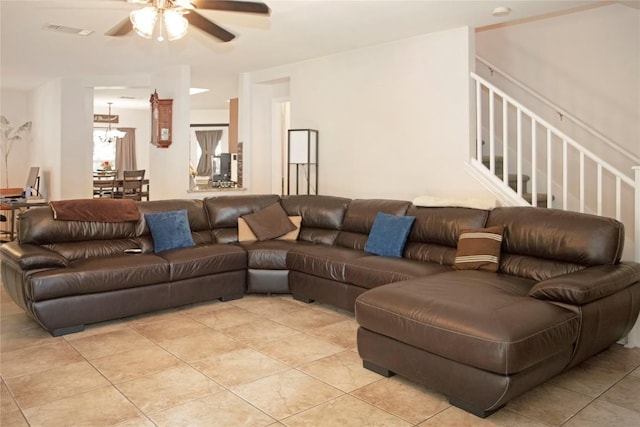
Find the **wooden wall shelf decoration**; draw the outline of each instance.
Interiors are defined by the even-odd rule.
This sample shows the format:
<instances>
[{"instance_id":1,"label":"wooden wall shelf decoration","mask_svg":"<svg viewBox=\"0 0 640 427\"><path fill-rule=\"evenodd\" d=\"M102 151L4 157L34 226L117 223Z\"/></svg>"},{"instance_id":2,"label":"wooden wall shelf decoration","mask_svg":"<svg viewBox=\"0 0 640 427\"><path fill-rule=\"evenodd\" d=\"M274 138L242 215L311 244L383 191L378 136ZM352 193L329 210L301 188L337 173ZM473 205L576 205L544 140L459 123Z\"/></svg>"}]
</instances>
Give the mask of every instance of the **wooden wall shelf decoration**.
<instances>
[{"instance_id":1,"label":"wooden wall shelf decoration","mask_svg":"<svg viewBox=\"0 0 640 427\"><path fill-rule=\"evenodd\" d=\"M159 99L157 91L154 91L150 98L151 110L151 143L156 146L162 148L166 148L170 146L172 142L172 109L173 99Z\"/></svg>"},{"instance_id":2,"label":"wooden wall shelf decoration","mask_svg":"<svg viewBox=\"0 0 640 427\"><path fill-rule=\"evenodd\" d=\"M99 114L94 114L93 117L93 122L96 123L107 123L118 124L119 122L119 115Z\"/></svg>"}]
</instances>

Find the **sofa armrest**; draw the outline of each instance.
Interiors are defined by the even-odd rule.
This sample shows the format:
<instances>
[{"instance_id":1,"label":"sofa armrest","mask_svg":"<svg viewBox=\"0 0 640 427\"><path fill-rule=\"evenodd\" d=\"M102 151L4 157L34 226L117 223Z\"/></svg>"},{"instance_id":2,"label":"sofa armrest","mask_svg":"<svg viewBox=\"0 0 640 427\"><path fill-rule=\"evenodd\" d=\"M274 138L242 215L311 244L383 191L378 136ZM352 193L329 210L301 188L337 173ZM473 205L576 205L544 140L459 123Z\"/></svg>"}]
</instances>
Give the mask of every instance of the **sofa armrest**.
<instances>
[{"instance_id":1,"label":"sofa armrest","mask_svg":"<svg viewBox=\"0 0 640 427\"><path fill-rule=\"evenodd\" d=\"M2 257L10 260L23 270L30 270L44 268L66 267L70 264L66 258L59 254L43 247L31 244L21 244L15 241L2 244Z\"/></svg>"},{"instance_id":2,"label":"sofa armrest","mask_svg":"<svg viewBox=\"0 0 640 427\"><path fill-rule=\"evenodd\" d=\"M630 262L611 265L603 265L591 267L572 273L554 277L537 283L529 292L529 296L541 299L563 302L571 304L582 305L613 294L635 283L640 281L640 264Z\"/></svg>"}]
</instances>

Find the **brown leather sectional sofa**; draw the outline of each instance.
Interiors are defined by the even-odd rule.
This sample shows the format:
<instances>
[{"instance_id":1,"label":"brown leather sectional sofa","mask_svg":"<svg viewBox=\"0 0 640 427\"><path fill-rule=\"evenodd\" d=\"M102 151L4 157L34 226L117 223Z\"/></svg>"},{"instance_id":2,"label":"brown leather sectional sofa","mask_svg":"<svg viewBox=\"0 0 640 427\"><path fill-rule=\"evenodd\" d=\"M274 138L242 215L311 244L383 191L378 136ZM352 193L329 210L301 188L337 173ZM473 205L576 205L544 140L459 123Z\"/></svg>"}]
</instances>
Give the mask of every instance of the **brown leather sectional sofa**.
<instances>
[{"instance_id":1,"label":"brown leather sectional sofa","mask_svg":"<svg viewBox=\"0 0 640 427\"><path fill-rule=\"evenodd\" d=\"M56 335L82 330L87 324L218 298L226 300L242 297L246 293L291 293L295 298L310 302L315 300L353 311L359 324L358 349L366 367L387 376L395 372L446 394L454 405L484 417L515 397L610 346L628 333L640 312L640 264L620 262L624 237L623 225L612 219L547 209L508 207L485 210L450 207L417 207L406 201L349 199L329 196L304 196L248 195L186 200L138 202L139 212L146 213L186 209L195 246L154 254L152 239L145 221L118 223L98 223L54 220L50 207L32 208L20 217L19 241L1 245L3 283L11 297L45 329ZM505 227L498 273L453 269L460 230L477 229L499 224ZM289 216L303 216L298 240L238 241L238 217L279 202ZM401 258L375 256L364 249L377 212L416 217ZM142 254L124 254L129 248L142 248Z\"/></svg>"}]
</instances>

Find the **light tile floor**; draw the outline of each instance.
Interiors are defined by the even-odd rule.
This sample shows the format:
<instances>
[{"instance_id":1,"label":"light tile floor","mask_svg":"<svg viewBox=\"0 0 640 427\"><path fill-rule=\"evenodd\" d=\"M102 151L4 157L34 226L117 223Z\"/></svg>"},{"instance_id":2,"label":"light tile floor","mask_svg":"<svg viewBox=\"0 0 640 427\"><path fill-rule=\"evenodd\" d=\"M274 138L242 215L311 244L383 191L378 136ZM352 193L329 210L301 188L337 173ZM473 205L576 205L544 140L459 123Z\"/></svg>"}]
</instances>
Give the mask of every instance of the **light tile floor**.
<instances>
[{"instance_id":1,"label":"light tile floor","mask_svg":"<svg viewBox=\"0 0 640 427\"><path fill-rule=\"evenodd\" d=\"M22 312L2 289L0 293L0 426L225 426L390 426L609 426L640 427L640 349L628 349L617 345L509 403L504 409L483 420L449 405L444 396L400 377L384 378L363 368L356 349L356 323L352 314L324 305L298 303L289 296L250 296L228 303L212 302L89 326L84 332L53 338Z\"/></svg>"}]
</instances>

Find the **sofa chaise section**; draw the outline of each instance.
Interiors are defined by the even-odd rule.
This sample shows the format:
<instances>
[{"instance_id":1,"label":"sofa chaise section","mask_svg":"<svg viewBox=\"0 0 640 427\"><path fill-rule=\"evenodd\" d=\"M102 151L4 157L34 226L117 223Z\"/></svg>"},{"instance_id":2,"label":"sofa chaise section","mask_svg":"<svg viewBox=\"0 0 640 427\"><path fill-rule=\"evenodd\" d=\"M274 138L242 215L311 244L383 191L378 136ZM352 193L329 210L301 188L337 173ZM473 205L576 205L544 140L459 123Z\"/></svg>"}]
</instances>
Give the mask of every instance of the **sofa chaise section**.
<instances>
[{"instance_id":1,"label":"sofa chaise section","mask_svg":"<svg viewBox=\"0 0 640 427\"><path fill-rule=\"evenodd\" d=\"M356 302L356 318L359 324L358 349L366 367L386 375L397 373L427 385L448 395L451 403L482 417L487 416L515 397L614 343L630 330L640 308L640 270L637 264L620 263L621 246L624 236L621 224L607 218L550 210L527 208L496 208L489 213L486 226L501 225L505 227L499 272L473 271L450 271L382 286L361 295ZM617 326L599 328L611 322Z\"/></svg>"}]
</instances>

